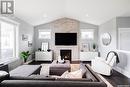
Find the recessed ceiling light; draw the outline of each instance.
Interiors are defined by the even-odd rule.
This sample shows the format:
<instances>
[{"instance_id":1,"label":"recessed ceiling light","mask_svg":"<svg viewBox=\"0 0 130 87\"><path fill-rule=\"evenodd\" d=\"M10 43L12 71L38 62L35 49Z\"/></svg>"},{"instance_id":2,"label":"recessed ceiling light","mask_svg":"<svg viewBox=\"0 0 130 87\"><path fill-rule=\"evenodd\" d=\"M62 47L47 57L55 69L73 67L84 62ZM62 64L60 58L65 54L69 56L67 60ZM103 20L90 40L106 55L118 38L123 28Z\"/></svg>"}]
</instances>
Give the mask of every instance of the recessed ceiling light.
<instances>
[{"instance_id":1,"label":"recessed ceiling light","mask_svg":"<svg viewBox=\"0 0 130 87\"><path fill-rule=\"evenodd\" d=\"M43 17L46 18L47 16L47 14L44 14Z\"/></svg>"}]
</instances>

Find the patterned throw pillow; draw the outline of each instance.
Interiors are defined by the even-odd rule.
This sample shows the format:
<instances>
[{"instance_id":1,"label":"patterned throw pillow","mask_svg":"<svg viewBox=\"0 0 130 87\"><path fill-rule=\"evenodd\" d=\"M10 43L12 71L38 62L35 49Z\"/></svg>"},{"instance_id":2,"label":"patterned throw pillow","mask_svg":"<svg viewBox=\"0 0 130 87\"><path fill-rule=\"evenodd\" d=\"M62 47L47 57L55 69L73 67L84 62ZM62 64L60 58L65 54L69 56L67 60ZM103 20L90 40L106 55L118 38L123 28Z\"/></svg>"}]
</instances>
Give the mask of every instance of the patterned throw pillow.
<instances>
[{"instance_id":1,"label":"patterned throw pillow","mask_svg":"<svg viewBox=\"0 0 130 87\"><path fill-rule=\"evenodd\" d=\"M78 79L82 78L82 69L72 72L67 72L67 71L62 74L61 77L62 78L69 78Z\"/></svg>"}]
</instances>

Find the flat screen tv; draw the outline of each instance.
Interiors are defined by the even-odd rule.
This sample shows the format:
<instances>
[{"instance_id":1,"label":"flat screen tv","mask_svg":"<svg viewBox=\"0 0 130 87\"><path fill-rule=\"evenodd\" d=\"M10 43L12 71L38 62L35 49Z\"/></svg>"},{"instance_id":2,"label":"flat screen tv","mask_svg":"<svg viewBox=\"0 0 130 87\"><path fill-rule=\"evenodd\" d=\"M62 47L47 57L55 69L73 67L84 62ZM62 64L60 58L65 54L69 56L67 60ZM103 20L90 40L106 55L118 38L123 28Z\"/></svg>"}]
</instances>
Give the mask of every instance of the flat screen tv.
<instances>
[{"instance_id":1,"label":"flat screen tv","mask_svg":"<svg viewBox=\"0 0 130 87\"><path fill-rule=\"evenodd\" d=\"M77 45L77 33L55 33L55 45Z\"/></svg>"}]
</instances>

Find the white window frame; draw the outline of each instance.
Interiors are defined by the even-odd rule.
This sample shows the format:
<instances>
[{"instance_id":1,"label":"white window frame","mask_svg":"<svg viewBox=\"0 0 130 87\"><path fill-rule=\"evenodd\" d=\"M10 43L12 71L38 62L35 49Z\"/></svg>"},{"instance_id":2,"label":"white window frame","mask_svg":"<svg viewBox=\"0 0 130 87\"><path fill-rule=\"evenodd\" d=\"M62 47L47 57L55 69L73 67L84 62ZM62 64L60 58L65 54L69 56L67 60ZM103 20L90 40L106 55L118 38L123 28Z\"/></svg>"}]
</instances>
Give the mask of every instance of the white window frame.
<instances>
[{"instance_id":1,"label":"white window frame","mask_svg":"<svg viewBox=\"0 0 130 87\"><path fill-rule=\"evenodd\" d=\"M93 29L81 29L80 32L81 36L80 34L82 40L94 40L94 36L95 30ZM93 34L92 38L83 38L82 36L82 32L93 32Z\"/></svg>"},{"instance_id":2,"label":"white window frame","mask_svg":"<svg viewBox=\"0 0 130 87\"><path fill-rule=\"evenodd\" d=\"M51 39L51 29L39 29L38 32L38 39ZM44 38L40 37L40 32L49 32L50 33L50 37L48 38Z\"/></svg>"},{"instance_id":3,"label":"white window frame","mask_svg":"<svg viewBox=\"0 0 130 87\"><path fill-rule=\"evenodd\" d=\"M5 23L12 24L15 26L15 34L14 35L15 35L14 41L15 43L14 44L15 45L14 56L13 58L5 58L5 59L4 58L0 58L0 64L2 64L2 63L9 63L13 61L19 59L19 23L5 17L2 17L0 18L0 22L5 22ZM1 24L0 24L0 28L1 28ZM1 55L1 52L0 52L0 55ZM1 35L0 36L1 36ZM1 38L0 38L1 39ZM1 40L0 41L1 41ZM1 46L1 45L0 45ZM1 50L0 51L1 51ZM8 60L7 60L8 59Z\"/></svg>"}]
</instances>

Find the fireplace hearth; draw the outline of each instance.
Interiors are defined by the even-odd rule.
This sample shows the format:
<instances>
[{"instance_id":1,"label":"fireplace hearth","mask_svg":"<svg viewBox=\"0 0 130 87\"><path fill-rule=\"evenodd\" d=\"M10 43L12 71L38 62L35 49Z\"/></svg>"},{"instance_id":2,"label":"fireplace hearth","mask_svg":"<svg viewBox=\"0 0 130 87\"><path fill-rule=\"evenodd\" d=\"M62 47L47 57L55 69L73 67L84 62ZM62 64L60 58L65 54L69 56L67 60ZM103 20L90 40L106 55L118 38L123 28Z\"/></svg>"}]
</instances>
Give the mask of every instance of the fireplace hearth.
<instances>
[{"instance_id":1,"label":"fireplace hearth","mask_svg":"<svg viewBox=\"0 0 130 87\"><path fill-rule=\"evenodd\" d=\"M60 50L60 53L61 59L68 60L72 61L71 60L71 50Z\"/></svg>"}]
</instances>

